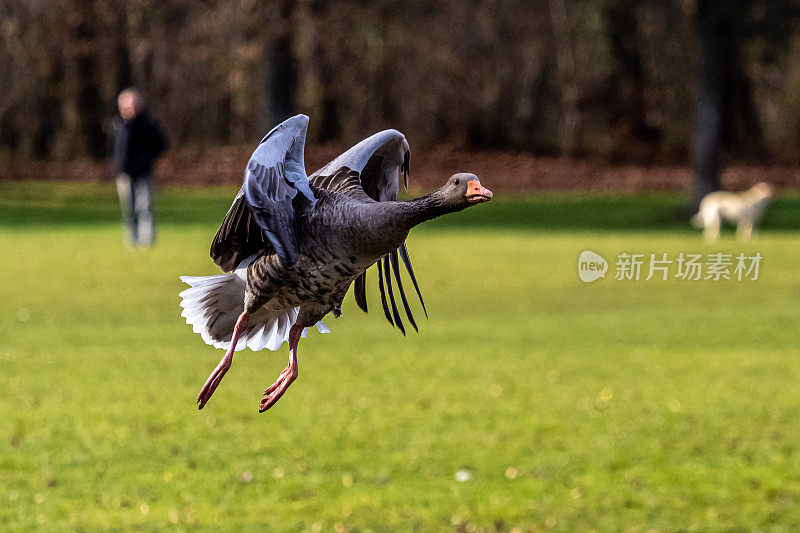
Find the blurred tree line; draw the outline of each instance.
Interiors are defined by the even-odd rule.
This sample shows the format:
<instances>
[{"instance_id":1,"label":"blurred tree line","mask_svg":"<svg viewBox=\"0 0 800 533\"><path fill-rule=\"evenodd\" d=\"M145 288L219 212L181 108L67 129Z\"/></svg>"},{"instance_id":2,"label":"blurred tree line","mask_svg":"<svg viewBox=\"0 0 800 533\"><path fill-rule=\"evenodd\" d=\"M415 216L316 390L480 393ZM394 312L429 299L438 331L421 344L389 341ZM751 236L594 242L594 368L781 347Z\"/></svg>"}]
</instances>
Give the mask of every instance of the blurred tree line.
<instances>
[{"instance_id":1,"label":"blurred tree line","mask_svg":"<svg viewBox=\"0 0 800 533\"><path fill-rule=\"evenodd\" d=\"M453 142L469 147L501 147L525 149L535 153L601 157L609 160L668 161L694 156L713 173L720 143L738 157L796 159L800 153L800 7L796 0L474 0L459 1L183 0L18 0L0 2L0 156L30 158L63 158L105 155L108 125L115 112L116 93L132 84L141 88L174 147L199 147L256 141L269 126L298 111L311 116L310 139L351 141L385 127L398 127L415 143Z\"/></svg>"}]
</instances>

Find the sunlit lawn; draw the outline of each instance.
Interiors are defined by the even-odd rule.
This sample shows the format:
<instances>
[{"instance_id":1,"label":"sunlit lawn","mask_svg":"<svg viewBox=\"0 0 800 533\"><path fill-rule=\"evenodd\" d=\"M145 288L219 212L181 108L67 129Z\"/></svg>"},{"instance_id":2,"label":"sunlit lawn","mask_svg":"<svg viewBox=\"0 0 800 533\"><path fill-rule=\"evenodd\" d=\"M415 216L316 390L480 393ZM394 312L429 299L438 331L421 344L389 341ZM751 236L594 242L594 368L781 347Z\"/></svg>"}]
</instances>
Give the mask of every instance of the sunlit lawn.
<instances>
[{"instance_id":1,"label":"sunlit lawn","mask_svg":"<svg viewBox=\"0 0 800 533\"><path fill-rule=\"evenodd\" d=\"M0 529L175 528L347 530L547 529L562 530L797 530L800 526L800 240L797 198L779 200L760 239L750 245L736 244L728 233L719 245L707 246L682 220L682 197L670 194L620 198L574 197L556 193L495 201L415 230L408 241L431 319L416 308L422 331L404 337L382 318L374 273L368 289L371 313L365 316L348 297L341 320L327 319L332 335L311 334L300 346L300 377L274 409L258 415L260 394L286 364L286 351L242 352L205 410L195 410L195 395L223 353L203 344L178 315L179 274L214 274L207 247L235 189L167 190L160 195L159 245L149 252L124 248L111 187L36 185L0 186L0 335ZM615 281L614 262L618 253L712 253L762 253L761 275L757 281ZM612 262L606 279L584 285L577 278L577 256L589 248ZM456 481L458 470L469 471L469 481Z\"/></svg>"}]
</instances>

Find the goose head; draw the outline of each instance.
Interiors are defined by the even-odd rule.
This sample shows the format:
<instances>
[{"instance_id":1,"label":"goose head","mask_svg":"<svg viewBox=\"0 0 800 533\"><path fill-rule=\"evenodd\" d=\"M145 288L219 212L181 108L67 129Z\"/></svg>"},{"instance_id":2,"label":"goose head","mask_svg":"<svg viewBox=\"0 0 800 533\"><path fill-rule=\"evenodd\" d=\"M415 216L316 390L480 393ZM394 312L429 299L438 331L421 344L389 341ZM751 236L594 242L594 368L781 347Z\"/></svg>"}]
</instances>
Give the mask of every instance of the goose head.
<instances>
[{"instance_id":1,"label":"goose head","mask_svg":"<svg viewBox=\"0 0 800 533\"><path fill-rule=\"evenodd\" d=\"M478 178L474 174L466 173L460 173L452 175L447 182L435 193L439 198L442 205L454 211L460 210L475 204L486 202L492 198L493 194L490 190L482 186Z\"/></svg>"}]
</instances>

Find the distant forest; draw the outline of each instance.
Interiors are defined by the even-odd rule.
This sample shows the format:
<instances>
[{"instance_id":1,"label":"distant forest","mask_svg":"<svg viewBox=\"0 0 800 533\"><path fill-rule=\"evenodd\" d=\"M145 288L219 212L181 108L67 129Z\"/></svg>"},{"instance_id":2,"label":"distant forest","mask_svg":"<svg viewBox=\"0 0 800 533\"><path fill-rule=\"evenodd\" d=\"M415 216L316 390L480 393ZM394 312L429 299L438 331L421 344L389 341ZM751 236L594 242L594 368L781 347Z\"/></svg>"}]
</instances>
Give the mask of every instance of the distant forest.
<instances>
[{"instance_id":1,"label":"distant forest","mask_svg":"<svg viewBox=\"0 0 800 533\"><path fill-rule=\"evenodd\" d=\"M141 0L18 0L0 2L0 158L68 159L81 156L104 157L118 91L130 85L139 86L174 147L198 148L256 142L268 127L298 111L311 116L311 141L351 141L388 126L402 130L413 143L451 143L468 148L510 148L551 155L589 156L614 161L667 161L685 158L693 152L693 132L716 118L695 114L697 99L710 96L721 117L722 143L735 158L796 161L800 155L800 3L793 0L557 0L377 1Z\"/></svg>"}]
</instances>

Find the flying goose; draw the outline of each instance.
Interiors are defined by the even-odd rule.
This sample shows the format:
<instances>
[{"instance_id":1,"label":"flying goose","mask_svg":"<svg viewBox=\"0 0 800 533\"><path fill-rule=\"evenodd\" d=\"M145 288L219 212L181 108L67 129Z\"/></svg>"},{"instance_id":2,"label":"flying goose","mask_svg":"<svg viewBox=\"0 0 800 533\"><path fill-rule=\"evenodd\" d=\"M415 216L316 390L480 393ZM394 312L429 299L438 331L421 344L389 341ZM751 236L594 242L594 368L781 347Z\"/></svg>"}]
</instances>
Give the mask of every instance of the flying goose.
<instances>
[{"instance_id":1,"label":"flying goose","mask_svg":"<svg viewBox=\"0 0 800 533\"><path fill-rule=\"evenodd\" d=\"M264 137L247 163L243 184L211 244L211 258L225 273L220 275L179 278L191 287L180 293L183 316L207 344L227 350L196 398L202 410L231 366L234 351L248 348L277 350L285 341L289 343L289 364L264 392L259 411L264 412L278 401L298 375L297 352L299 338L307 336L307 328L314 326L322 333L330 332L321 320L329 313L340 317L342 300L353 282L355 299L360 308L367 312L365 272L373 264L377 265L382 304L387 320L405 333L392 289L391 269L409 322L417 329L401 282L398 255L402 259L424 309L424 305L404 242L411 228L427 220L490 200L493 194L472 174L455 174L436 192L408 201L396 202L401 173L406 187L409 167L409 146L404 136L396 130L386 130L366 138L310 176L305 175L304 146L309 118L300 114L279 124Z\"/></svg>"}]
</instances>

